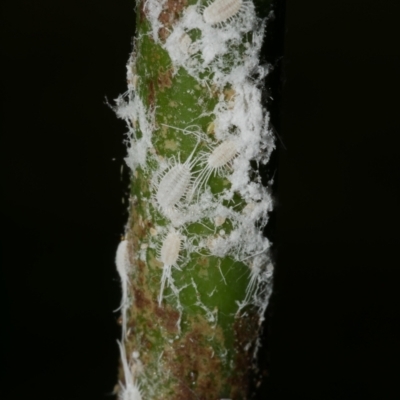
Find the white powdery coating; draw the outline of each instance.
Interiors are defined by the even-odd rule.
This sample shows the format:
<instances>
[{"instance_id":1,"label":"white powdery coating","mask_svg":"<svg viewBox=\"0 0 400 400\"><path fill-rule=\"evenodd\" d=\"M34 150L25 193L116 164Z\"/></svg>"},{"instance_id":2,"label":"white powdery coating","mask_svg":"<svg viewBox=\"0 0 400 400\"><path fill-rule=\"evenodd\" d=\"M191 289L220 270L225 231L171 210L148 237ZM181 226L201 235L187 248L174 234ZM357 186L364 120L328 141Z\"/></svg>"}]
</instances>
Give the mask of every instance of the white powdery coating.
<instances>
[{"instance_id":1,"label":"white powdery coating","mask_svg":"<svg viewBox=\"0 0 400 400\"><path fill-rule=\"evenodd\" d=\"M174 231L169 232L164 241L160 253L160 260L166 265L175 265L178 260L179 254L181 247L181 238L179 234Z\"/></svg>"},{"instance_id":2,"label":"white powdery coating","mask_svg":"<svg viewBox=\"0 0 400 400\"><path fill-rule=\"evenodd\" d=\"M142 396L140 391L138 387L133 385L128 385L122 389L122 392L119 397L119 400L142 400Z\"/></svg>"},{"instance_id":3,"label":"white powdery coating","mask_svg":"<svg viewBox=\"0 0 400 400\"><path fill-rule=\"evenodd\" d=\"M266 254L266 251L270 248L270 243L254 225L254 220L247 219L243 218L234 230L231 231L227 237L219 236L210 240L207 244L208 249L210 250L211 254L219 257L232 256L237 261L242 262L249 261L257 255Z\"/></svg>"},{"instance_id":4,"label":"white powdery coating","mask_svg":"<svg viewBox=\"0 0 400 400\"><path fill-rule=\"evenodd\" d=\"M152 148L153 146L151 141L154 128L154 112L151 113L147 111L145 106L139 97L133 93L128 93L129 101L125 101L122 96L117 99L117 113L118 117L125 120L129 129L129 136L130 138L128 150L128 156L124 159L130 170L135 171L138 166L144 167L146 163L148 149ZM137 127L132 127L132 122L133 120ZM137 131L140 131L140 137L138 137Z\"/></svg>"},{"instance_id":5,"label":"white powdery coating","mask_svg":"<svg viewBox=\"0 0 400 400\"><path fill-rule=\"evenodd\" d=\"M261 310L266 306L269 295L265 287L270 288L271 275L265 272L269 259L268 251L270 243L263 235L262 231L268 220L268 214L272 209L272 199L269 190L262 186L261 178L251 165L267 163L275 146L268 113L262 105L261 86L270 69L260 65L259 58L266 22L257 18L253 2L246 0L216 0L203 7L199 4L186 7L179 18L168 26L168 36L165 41L160 41L159 32L163 25L159 18L167 0L145 0L144 9L151 26L151 37L169 54L175 75L183 67L200 85L219 95L218 101L211 113L203 111L212 117L213 131L217 144L212 144L212 140L206 137L208 152L201 151L198 159L191 161L194 151L185 163L177 162L164 169L164 173L153 174L153 200L174 228L196 223L215 226L207 235L194 237L187 242L196 251L202 248L219 257L228 256L249 266L252 276L244 303L240 305L239 310L249 301ZM130 85L130 101L120 106L119 115L134 125L130 130L130 145L126 161L133 171L139 166L147 168L148 153L152 148L152 132L155 126L154 116L133 93L136 78L130 67L128 74ZM179 293L172 280L171 267L177 267L182 240L176 231L165 236L159 255L164 265L159 300L161 304L164 286L167 282L174 293ZM222 175L229 180L231 185L219 193L213 193L206 183L212 174ZM241 212L239 204L229 206L237 193L244 204ZM228 233L223 225L225 220L229 221ZM163 161L158 159L160 172Z\"/></svg>"},{"instance_id":6,"label":"white powdery coating","mask_svg":"<svg viewBox=\"0 0 400 400\"><path fill-rule=\"evenodd\" d=\"M275 145L273 136L269 126L269 113L263 108L260 88L268 71L267 67L259 65L259 55L265 28L265 21L261 21L256 17L253 3L234 0L216 0L205 8L203 15L199 12L200 8L193 6L187 7L182 16L174 25L171 33L163 46L170 56L176 72L182 67L201 84L208 86L212 84L220 90L219 100L212 112L215 138L222 143L211 149L209 154L200 156L200 165L202 169L197 173L195 186L199 192L196 202L192 202L176 219L182 225L203 220L205 217L219 221L228 218L233 229L227 234L222 231L211 233L208 238L199 239L200 247L207 248L211 254L220 257L229 256L248 265L251 269L251 277L246 296L238 310L250 303L255 304L261 312L265 309L270 293L263 288L270 287L271 275L264 272L269 260L268 251L270 247L268 239L263 236L262 230L268 220L268 214L272 208L272 201L270 193L261 183L261 178L251 165L253 163L266 164ZM203 183L207 182L213 172L220 173L228 163L231 167L226 176L232 186L217 194L212 194ZM217 204L223 200L231 201L238 192L246 205L244 212L227 211L219 209ZM201 32L200 37L187 39L193 29ZM223 93L227 87L230 91L229 101ZM229 54L228 66L225 57ZM246 41L245 37L251 37L250 41ZM188 44L182 47L182 42Z\"/></svg>"},{"instance_id":7,"label":"white powdery coating","mask_svg":"<svg viewBox=\"0 0 400 400\"><path fill-rule=\"evenodd\" d=\"M202 81L199 77L202 72L208 71L212 63L211 72L214 74L212 78L215 84L226 77L226 63L218 58L229 52L232 56L231 61L233 65L247 65L247 61L255 49L251 46L245 49L243 54L239 54L244 50L240 50L234 46L239 46L242 42L244 34L252 32L253 36L253 44L261 33L261 40L262 38L263 27L259 26L252 3L248 3L237 16L228 24L216 27L206 22L203 17L197 6L190 6L185 9L181 18L175 24L171 33L163 46L168 52L176 67L182 66L193 76ZM190 54L181 51L180 41L183 33L188 33L193 30L201 30L201 37L190 44ZM189 57L195 54L197 58ZM159 22L154 21L154 25ZM153 27L152 19L151 23Z\"/></svg>"},{"instance_id":8,"label":"white powdery coating","mask_svg":"<svg viewBox=\"0 0 400 400\"><path fill-rule=\"evenodd\" d=\"M207 188L201 194L197 201L193 201L188 204L186 204L178 210L179 209L171 209L167 216L170 220L173 227L178 227L190 224L201 220L205 218L213 218L217 215L216 212L217 207L221 206L218 197L214 195L210 192L209 188Z\"/></svg>"},{"instance_id":9,"label":"white powdery coating","mask_svg":"<svg viewBox=\"0 0 400 400\"><path fill-rule=\"evenodd\" d=\"M163 5L165 4L167 0L144 0L145 2L144 9L147 17L151 24L152 30L152 34L153 40L157 43L159 43L159 37L158 32L163 26L161 22L159 21L159 17L163 9Z\"/></svg>"},{"instance_id":10,"label":"white powdery coating","mask_svg":"<svg viewBox=\"0 0 400 400\"><path fill-rule=\"evenodd\" d=\"M224 22L232 17L239 12L242 5L242 0L216 0L208 6L204 11L203 16L206 23L213 24L218 24Z\"/></svg>"},{"instance_id":11,"label":"white powdery coating","mask_svg":"<svg viewBox=\"0 0 400 400\"><path fill-rule=\"evenodd\" d=\"M241 72L237 71L239 79L231 86L235 93L233 104L228 106L225 102L219 102L214 109L215 119L215 135L219 140L224 140L230 129L235 129L242 144L241 153L249 160L262 161L263 157L268 157L274 147L272 135L269 129L269 118L262 106L261 99L261 91L248 80L242 80ZM267 151L267 156L264 152Z\"/></svg>"}]
</instances>

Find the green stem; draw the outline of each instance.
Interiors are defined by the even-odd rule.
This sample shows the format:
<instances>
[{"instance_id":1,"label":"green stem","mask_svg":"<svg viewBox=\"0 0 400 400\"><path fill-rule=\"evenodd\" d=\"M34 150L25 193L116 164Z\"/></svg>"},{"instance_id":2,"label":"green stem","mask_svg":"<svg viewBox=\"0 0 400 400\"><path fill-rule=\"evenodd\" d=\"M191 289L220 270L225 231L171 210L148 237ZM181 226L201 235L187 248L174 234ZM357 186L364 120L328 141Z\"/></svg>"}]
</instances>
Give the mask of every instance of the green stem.
<instances>
[{"instance_id":1,"label":"green stem","mask_svg":"<svg viewBox=\"0 0 400 400\"><path fill-rule=\"evenodd\" d=\"M129 386L139 387L143 400L227 399L238 400L248 398L261 324L271 289L272 268L268 255L269 242L262 235L272 203L256 169L250 169L254 164L267 162L275 144L268 126L268 115L262 106L259 86L266 71L258 66L258 55L264 28L263 21L256 17L250 1L246 1L231 18L215 25L205 23L197 1L138 1L137 8L137 32L133 55L128 65L129 93L119 100L119 116L127 120L130 128L127 163L132 169L130 217L126 232L127 246L126 263L118 265L122 280L125 269L129 280L127 295L122 304L126 333L123 337L122 357L125 364L121 399L128 399ZM214 9L213 19L226 17L224 9L219 13Z\"/></svg>"}]
</instances>

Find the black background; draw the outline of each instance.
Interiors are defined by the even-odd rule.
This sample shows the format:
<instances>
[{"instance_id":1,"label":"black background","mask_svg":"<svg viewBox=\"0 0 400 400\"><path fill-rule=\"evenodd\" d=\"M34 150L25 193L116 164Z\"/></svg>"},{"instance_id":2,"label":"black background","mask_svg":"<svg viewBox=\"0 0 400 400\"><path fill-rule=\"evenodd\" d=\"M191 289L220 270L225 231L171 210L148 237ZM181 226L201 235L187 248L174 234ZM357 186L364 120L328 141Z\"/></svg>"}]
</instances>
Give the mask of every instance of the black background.
<instances>
[{"instance_id":1,"label":"black background","mask_svg":"<svg viewBox=\"0 0 400 400\"><path fill-rule=\"evenodd\" d=\"M280 149L277 194L275 292L268 315L267 352L269 371L259 395L264 399L399 399L400 346L399 309L399 162L400 158L399 85L400 58L399 29L400 4L393 1L349 0L287 0L286 5L284 76L282 123L278 130L285 147ZM119 302L119 282L113 265L115 250L127 218L126 206L120 201L127 194L127 172L120 173L124 155L124 126L105 103L126 90L125 68L134 32L133 1L89 0L58 2L47 0L2 0L0 7L1 91L1 237L0 316L1 397L9 399L109 399L116 380L118 328L114 311Z\"/></svg>"}]
</instances>

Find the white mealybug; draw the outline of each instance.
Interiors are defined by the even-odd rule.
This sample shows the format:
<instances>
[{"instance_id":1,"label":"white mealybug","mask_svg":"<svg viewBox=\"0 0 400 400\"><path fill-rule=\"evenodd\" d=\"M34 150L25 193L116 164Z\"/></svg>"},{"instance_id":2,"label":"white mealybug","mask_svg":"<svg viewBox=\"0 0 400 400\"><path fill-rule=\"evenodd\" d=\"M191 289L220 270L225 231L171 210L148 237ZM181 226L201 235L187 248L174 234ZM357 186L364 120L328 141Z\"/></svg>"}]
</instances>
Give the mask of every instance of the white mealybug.
<instances>
[{"instance_id":1,"label":"white mealybug","mask_svg":"<svg viewBox=\"0 0 400 400\"><path fill-rule=\"evenodd\" d=\"M159 294L158 299L159 307L162 301L165 284L168 280L169 287L170 285L174 292L176 292L176 289L173 283L171 272L172 267L179 268L177 264L182 244L182 238L180 234L174 230L171 230L167 235L164 240L160 251L159 258L163 265L163 271L161 281L161 285Z\"/></svg>"},{"instance_id":2,"label":"white mealybug","mask_svg":"<svg viewBox=\"0 0 400 400\"><path fill-rule=\"evenodd\" d=\"M229 166L237 155L239 154L239 147L236 141L232 140L225 140L218 145L209 153L203 153L199 158L199 164L201 168L200 172L196 178L195 183L195 188L200 187L204 185L209 179L212 174L222 175L227 166Z\"/></svg>"},{"instance_id":3,"label":"white mealybug","mask_svg":"<svg viewBox=\"0 0 400 400\"><path fill-rule=\"evenodd\" d=\"M204 21L209 24L214 25L224 22L230 19L237 14L240 10L243 4L243 0L216 0L207 6L204 11L203 14Z\"/></svg>"},{"instance_id":4,"label":"white mealybug","mask_svg":"<svg viewBox=\"0 0 400 400\"><path fill-rule=\"evenodd\" d=\"M223 167L232 161L238 153L237 145L234 141L230 140L226 140L218 145L212 152L208 157L207 162L210 168L217 170Z\"/></svg>"},{"instance_id":5,"label":"white mealybug","mask_svg":"<svg viewBox=\"0 0 400 400\"><path fill-rule=\"evenodd\" d=\"M197 161L192 159L197 145L191 154L184 163L177 162L163 174L158 184L156 195L156 200L160 209L166 217L170 217L179 205L181 199L187 195L193 182L193 176L192 169Z\"/></svg>"},{"instance_id":6,"label":"white mealybug","mask_svg":"<svg viewBox=\"0 0 400 400\"><path fill-rule=\"evenodd\" d=\"M122 315L122 336L123 340L126 336L127 322L126 312L129 305L128 292L128 287L129 281L128 272L130 268L129 254L128 249L128 240L122 240L119 244L117 249L115 261L117 270L119 274L121 280L122 290L122 295L121 304L118 310L121 309Z\"/></svg>"},{"instance_id":7,"label":"white mealybug","mask_svg":"<svg viewBox=\"0 0 400 400\"><path fill-rule=\"evenodd\" d=\"M132 375L131 371L129 367L126 355L125 346L119 342L118 342L124 374L125 380L125 386L120 381L120 385L122 390L119 396L119 400L142 400L142 395L139 387L136 382L136 380Z\"/></svg>"}]
</instances>

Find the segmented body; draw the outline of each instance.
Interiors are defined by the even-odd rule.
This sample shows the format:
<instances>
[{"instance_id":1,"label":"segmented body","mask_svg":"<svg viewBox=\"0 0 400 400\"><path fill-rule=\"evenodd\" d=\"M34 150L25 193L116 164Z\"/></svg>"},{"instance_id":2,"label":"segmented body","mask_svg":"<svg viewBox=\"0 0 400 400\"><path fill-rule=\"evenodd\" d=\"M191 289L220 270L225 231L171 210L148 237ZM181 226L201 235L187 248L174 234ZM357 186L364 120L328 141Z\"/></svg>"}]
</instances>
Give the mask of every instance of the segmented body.
<instances>
[{"instance_id":1,"label":"segmented body","mask_svg":"<svg viewBox=\"0 0 400 400\"><path fill-rule=\"evenodd\" d=\"M173 209L186 194L190 186L192 178L192 173L189 165L178 163L171 168L162 178L159 184L156 195L156 199L161 209L166 213Z\"/></svg>"},{"instance_id":2,"label":"segmented body","mask_svg":"<svg viewBox=\"0 0 400 400\"><path fill-rule=\"evenodd\" d=\"M170 219L180 202L188 193L193 181L192 167L196 164L197 160L193 159L194 154L197 148L198 142L189 156L184 163L179 162L179 154L178 157L178 162L173 161L174 165L164 173L158 184L156 184L156 200L159 207L166 217L167 215Z\"/></svg>"},{"instance_id":3,"label":"segmented body","mask_svg":"<svg viewBox=\"0 0 400 400\"><path fill-rule=\"evenodd\" d=\"M237 146L235 142L230 140L226 140L220 144L213 150L208 158L207 162L210 168L215 169L221 168L231 162L235 158L238 153Z\"/></svg>"},{"instance_id":4,"label":"segmented body","mask_svg":"<svg viewBox=\"0 0 400 400\"><path fill-rule=\"evenodd\" d=\"M209 24L214 25L224 22L228 20L238 13L242 6L244 0L216 0L204 9L203 15L204 21Z\"/></svg>"},{"instance_id":5,"label":"segmented body","mask_svg":"<svg viewBox=\"0 0 400 400\"><path fill-rule=\"evenodd\" d=\"M201 163L202 169L196 178L195 185L196 188L201 188L209 179L212 173L219 174L223 173L224 168L229 165L238 154L239 153L238 146L236 142L232 140L226 140L218 145L209 153L203 154L201 158Z\"/></svg>"},{"instance_id":6,"label":"segmented body","mask_svg":"<svg viewBox=\"0 0 400 400\"><path fill-rule=\"evenodd\" d=\"M170 231L166 237L161 248L160 255L160 260L166 265L175 265L178 260L179 254L181 247L181 236L175 231Z\"/></svg>"},{"instance_id":7,"label":"segmented body","mask_svg":"<svg viewBox=\"0 0 400 400\"><path fill-rule=\"evenodd\" d=\"M117 270L119 274L121 280L122 290L122 298L120 307L122 315L122 336L123 340L126 336L126 332L127 320L126 312L129 305L128 298L128 286L129 282L128 273L130 266L129 256L128 249L128 240L122 240L119 244L117 249L115 262Z\"/></svg>"}]
</instances>

